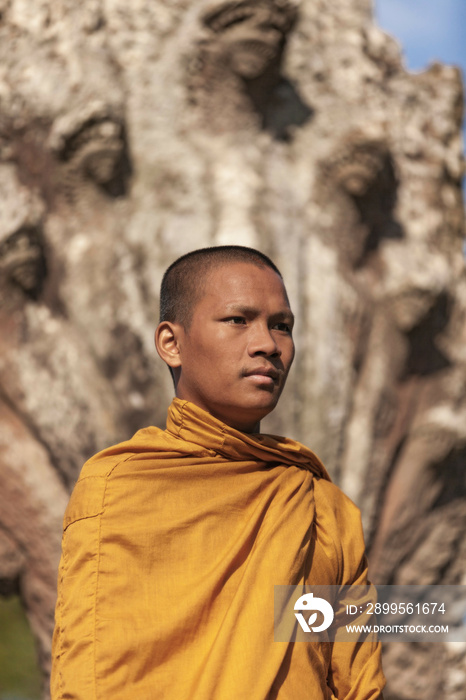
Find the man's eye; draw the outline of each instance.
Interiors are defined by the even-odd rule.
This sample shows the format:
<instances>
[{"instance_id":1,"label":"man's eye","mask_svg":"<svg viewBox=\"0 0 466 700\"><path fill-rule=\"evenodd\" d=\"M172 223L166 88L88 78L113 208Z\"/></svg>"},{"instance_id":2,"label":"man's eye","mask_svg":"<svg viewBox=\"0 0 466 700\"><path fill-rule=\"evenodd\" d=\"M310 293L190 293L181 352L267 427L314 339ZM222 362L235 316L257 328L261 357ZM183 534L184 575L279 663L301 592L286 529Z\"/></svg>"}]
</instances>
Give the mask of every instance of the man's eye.
<instances>
[{"instance_id":1,"label":"man's eye","mask_svg":"<svg viewBox=\"0 0 466 700\"><path fill-rule=\"evenodd\" d=\"M277 330L291 334L292 330L290 325L286 323L282 322L284 323L278 323L274 326Z\"/></svg>"},{"instance_id":2,"label":"man's eye","mask_svg":"<svg viewBox=\"0 0 466 700\"><path fill-rule=\"evenodd\" d=\"M230 317L226 319L226 321L234 325L244 324L245 323L245 319L243 317L237 316L233 316L235 317Z\"/></svg>"}]
</instances>

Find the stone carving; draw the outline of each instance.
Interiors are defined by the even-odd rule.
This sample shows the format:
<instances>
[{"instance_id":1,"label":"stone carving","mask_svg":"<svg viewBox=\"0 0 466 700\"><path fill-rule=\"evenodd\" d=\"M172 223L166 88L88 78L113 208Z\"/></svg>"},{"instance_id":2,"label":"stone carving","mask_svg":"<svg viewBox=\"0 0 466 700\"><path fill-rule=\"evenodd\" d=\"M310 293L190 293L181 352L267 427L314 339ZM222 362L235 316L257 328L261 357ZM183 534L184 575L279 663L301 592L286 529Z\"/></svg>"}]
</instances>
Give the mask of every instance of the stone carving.
<instances>
[{"instance_id":1,"label":"stone carving","mask_svg":"<svg viewBox=\"0 0 466 700\"><path fill-rule=\"evenodd\" d=\"M257 78L268 70L272 70L276 73L281 60L286 38L296 19L296 7L287 1L273 0L260 0L256 3L249 0L231 0L213 6L203 14L202 20L205 26L220 37L222 47L219 52L229 64L233 73L246 80Z\"/></svg>"},{"instance_id":2,"label":"stone carving","mask_svg":"<svg viewBox=\"0 0 466 700\"><path fill-rule=\"evenodd\" d=\"M73 199L73 192L82 185L83 178L93 182L102 192L111 197L120 197L126 193L128 181L131 170L124 124L117 119L104 116L100 118L92 118L79 125L74 131L62 137L59 150L59 157L65 164L65 180L64 187L69 199Z\"/></svg>"},{"instance_id":3,"label":"stone carving","mask_svg":"<svg viewBox=\"0 0 466 700\"><path fill-rule=\"evenodd\" d=\"M372 187L376 187L383 178L383 173L387 170L390 159L390 155L387 143L382 139L370 139L363 133L356 131L346 135L343 143L336 153L322 164L323 175L330 178L354 199L360 198L367 194Z\"/></svg>"},{"instance_id":4,"label":"stone carving","mask_svg":"<svg viewBox=\"0 0 466 700\"><path fill-rule=\"evenodd\" d=\"M11 287L18 288L22 290L26 296L34 300L38 298L42 289L47 269L44 248L41 234L38 229L30 228L22 228L0 241L0 278L3 282L2 287L6 287L5 283Z\"/></svg>"},{"instance_id":5,"label":"stone carving","mask_svg":"<svg viewBox=\"0 0 466 700\"><path fill-rule=\"evenodd\" d=\"M13 310L24 305L26 300L37 301L42 293L47 274L47 256L43 228L44 204L41 198L35 190L24 186L20 181L14 165L10 162L0 163L0 195L3 203L0 212L0 308ZM12 157L14 152L9 141L5 140L6 147Z\"/></svg>"},{"instance_id":6,"label":"stone carving","mask_svg":"<svg viewBox=\"0 0 466 700\"><path fill-rule=\"evenodd\" d=\"M214 4L202 13L201 22L207 31L199 43L198 55L191 63L190 85L192 100L200 103L205 121L211 129L221 132L232 127L265 128L279 138L286 139L290 134L290 127L302 124L310 118L311 110L302 102L292 84L281 75L281 65L287 38L295 23L297 15L296 5L286 0L261 0L257 3L250 0L232 0Z\"/></svg>"},{"instance_id":7,"label":"stone carving","mask_svg":"<svg viewBox=\"0 0 466 700\"><path fill-rule=\"evenodd\" d=\"M384 238L400 238L404 235L402 229L394 214L398 185L393 159L387 142L382 138L371 138L357 130L345 135L335 152L321 162L321 179L317 196L339 202L343 221L351 220L349 232L347 223L335 228L335 234L338 239L338 248L347 261L356 267L365 263Z\"/></svg>"}]
</instances>

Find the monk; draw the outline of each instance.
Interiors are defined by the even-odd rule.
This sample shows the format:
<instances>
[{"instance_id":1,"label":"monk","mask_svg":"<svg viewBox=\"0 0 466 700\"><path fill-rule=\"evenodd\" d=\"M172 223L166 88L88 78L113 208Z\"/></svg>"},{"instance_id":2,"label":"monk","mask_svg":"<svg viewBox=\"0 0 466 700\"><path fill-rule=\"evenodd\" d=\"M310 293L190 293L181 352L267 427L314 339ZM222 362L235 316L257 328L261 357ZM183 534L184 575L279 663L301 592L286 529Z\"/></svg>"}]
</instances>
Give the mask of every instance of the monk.
<instances>
[{"instance_id":1,"label":"monk","mask_svg":"<svg viewBox=\"0 0 466 700\"><path fill-rule=\"evenodd\" d=\"M282 277L272 261L258 251L240 246L222 246L194 251L180 258L167 269L162 283L160 321L155 334L156 349L172 373L176 396L169 408L166 429L144 428L128 441L100 452L85 464L66 511L53 647L52 698L79 700L375 700L381 697L384 681L377 642L339 643L274 642L274 586L313 584L338 586L365 583L367 567L359 511L329 478L321 462L311 450L292 440L260 433L260 421L276 407L294 357L293 318Z\"/></svg>"}]
</instances>

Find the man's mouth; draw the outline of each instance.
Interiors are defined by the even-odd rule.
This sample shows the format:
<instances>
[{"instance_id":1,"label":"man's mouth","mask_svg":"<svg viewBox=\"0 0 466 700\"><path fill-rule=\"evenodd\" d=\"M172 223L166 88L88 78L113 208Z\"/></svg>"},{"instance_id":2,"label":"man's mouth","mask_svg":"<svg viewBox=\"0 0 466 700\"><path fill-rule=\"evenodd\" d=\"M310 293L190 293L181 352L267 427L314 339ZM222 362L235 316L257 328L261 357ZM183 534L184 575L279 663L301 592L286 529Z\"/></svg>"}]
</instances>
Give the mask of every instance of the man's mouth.
<instances>
[{"instance_id":1,"label":"man's mouth","mask_svg":"<svg viewBox=\"0 0 466 700\"><path fill-rule=\"evenodd\" d=\"M280 373L276 368L272 367L260 367L248 370L244 373L244 376L258 383L273 385L278 379Z\"/></svg>"}]
</instances>

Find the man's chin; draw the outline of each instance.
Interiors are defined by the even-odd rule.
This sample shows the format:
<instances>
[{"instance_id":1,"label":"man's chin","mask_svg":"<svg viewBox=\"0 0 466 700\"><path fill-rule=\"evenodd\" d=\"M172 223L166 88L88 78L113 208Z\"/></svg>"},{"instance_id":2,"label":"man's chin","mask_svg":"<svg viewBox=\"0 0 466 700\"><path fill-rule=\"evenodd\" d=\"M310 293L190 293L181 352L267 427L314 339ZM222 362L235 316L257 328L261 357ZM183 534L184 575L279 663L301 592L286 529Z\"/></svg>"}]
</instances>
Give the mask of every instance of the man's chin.
<instances>
[{"instance_id":1,"label":"man's chin","mask_svg":"<svg viewBox=\"0 0 466 700\"><path fill-rule=\"evenodd\" d=\"M264 400L258 404L245 406L235 414L236 415L229 420L223 420L228 424L244 432L252 433L253 432L259 432L260 422L274 410L278 401L277 397L273 397L269 395L269 401Z\"/></svg>"}]
</instances>

